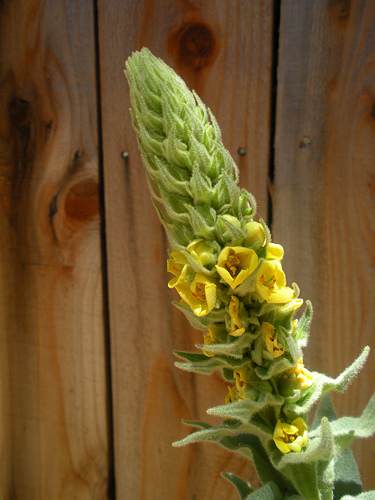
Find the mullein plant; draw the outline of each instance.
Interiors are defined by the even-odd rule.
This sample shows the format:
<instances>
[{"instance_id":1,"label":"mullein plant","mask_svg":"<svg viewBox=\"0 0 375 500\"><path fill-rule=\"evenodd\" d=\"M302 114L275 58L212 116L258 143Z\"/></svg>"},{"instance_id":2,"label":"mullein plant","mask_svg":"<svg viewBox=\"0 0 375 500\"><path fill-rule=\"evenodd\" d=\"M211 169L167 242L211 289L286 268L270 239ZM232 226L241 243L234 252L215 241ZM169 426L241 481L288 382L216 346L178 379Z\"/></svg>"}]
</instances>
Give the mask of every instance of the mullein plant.
<instances>
[{"instance_id":1,"label":"mullein plant","mask_svg":"<svg viewBox=\"0 0 375 500\"><path fill-rule=\"evenodd\" d=\"M365 347L357 359L336 378L310 371L304 366L302 349L306 347L312 316L312 306L307 300L299 319L294 316L303 303L297 286L288 287L282 267L283 247L272 241L269 229L263 220L255 221L256 205L253 195L238 187L238 170L230 154L223 146L219 127L214 117L195 92L191 92L180 77L162 61L144 48L127 59L125 72L130 87L131 113L154 204L169 239L170 253L166 268L173 276L167 286L175 289L181 300L174 305L183 312L193 326L203 331L202 343L197 345L198 352L174 352L181 359L175 365L184 370L209 375L219 370L229 386L224 403L207 410L207 414L220 417L221 423L215 427L200 421L184 422L198 430L173 445L178 447L202 441L214 442L251 460L255 465L262 487L255 490L248 481L226 472L221 474L236 487L241 499L375 499L375 491L362 493L358 468L349 447L354 439L370 437L375 431L375 395L359 417L336 417L329 395L330 391L343 392L363 366L369 354L369 348ZM315 404L319 402L314 419L311 424L308 415Z\"/></svg>"}]
</instances>

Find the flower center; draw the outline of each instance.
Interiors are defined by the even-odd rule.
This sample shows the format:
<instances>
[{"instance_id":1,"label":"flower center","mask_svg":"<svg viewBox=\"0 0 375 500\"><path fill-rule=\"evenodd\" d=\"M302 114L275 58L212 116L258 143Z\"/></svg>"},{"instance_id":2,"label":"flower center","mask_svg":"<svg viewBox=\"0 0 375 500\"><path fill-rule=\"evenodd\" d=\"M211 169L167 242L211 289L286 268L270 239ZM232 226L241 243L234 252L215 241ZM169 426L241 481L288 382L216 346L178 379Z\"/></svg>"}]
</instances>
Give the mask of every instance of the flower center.
<instances>
[{"instance_id":1,"label":"flower center","mask_svg":"<svg viewBox=\"0 0 375 500\"><path fill-rule=\"evenodd\" d=\"M225 265L229 272L232 276L236 276L240 271L239 267L240 263L239 258L234 255L230 255L227 260Z\"/></svg>"},{"instance_id":2,"label":"flower center","mask_svg":"<svg viewBox=\"0 0 375 500\"><path fill-rule=\"evenodd\" d=\"M274 289L274 285L276 284L277 278L273 275L269 276L269 277L265 274L263 274L260 278L260 282L265 286L271 290Z\"/></svg>"},{"instance_id":3,"label":"flower center","mask_svg":"<svg viewBox=\"0 0 375 500\"><path fill-rule=\"evenodd\" d=\"M284 432L284 442L286 443L290 443L295 441L295 440L298 436L297 434L293 434L291 435Z\"/></svg>"},{"instance_id":4,"label":"flower center","mask_svg":"<svg viewBox=\"0 0 375 500\"><path fill-rule=\"evenodd\" d=\"M202 283L197 283L195 288L195 292L192 293L193 297L197 299L198 300L205 302L206 300L205 289L205 285Z\"/></svg>"}]
</instances>

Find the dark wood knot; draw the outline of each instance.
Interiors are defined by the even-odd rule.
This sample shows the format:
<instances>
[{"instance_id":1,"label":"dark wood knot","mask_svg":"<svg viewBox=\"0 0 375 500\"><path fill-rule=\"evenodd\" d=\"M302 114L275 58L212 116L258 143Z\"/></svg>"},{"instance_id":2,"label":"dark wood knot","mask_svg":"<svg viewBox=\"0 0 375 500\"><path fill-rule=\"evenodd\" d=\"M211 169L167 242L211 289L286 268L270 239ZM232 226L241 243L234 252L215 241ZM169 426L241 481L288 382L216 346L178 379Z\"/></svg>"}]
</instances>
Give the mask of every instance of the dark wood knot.
<instances>
[{"instance_id":1,"label":"dark wood knot","mask_svg":"<svg viewBox=\"0 0 375 500\"><path fill-rule=\"evenodd\" d=\"M173 35L170 41L170 46L174 52L173 47L177 47L176 54L178 63L188 68L192 71L197 72L212 62L214 58L216 43L214 33L208 25L202 22L189 22L183 24L181 28Z\"/></svg>"},{"instance_id":2,"label":"dark wood knot","mask_svg":"<svg viewBox=\"0 0 375 500\"><path fill-rule=\"evenodd\" d=\"M331 0L328 7L328 13L330 20L340 25L346 24L350 16L351 4L350 0Z\"/></svg>"},{"instance_id":3,"label":"dark wood knot","mask_svg":"<svg viewBox=\"0 0 375 500\"><path fill-rule=\"evenodd\" d=\"M27 101L21 98L16 98L11 101L9 108L9 111L12 124L19 129L26 129L30 127L32 116L32 108L31 104Z\"/></svg>"},{"instance_id":4,"label":"dark wood knot","mask_svg":"<svg viewBox=\"0 0 375 500\"><path fill-rule=\"evenodd\" d=\"M94 180L87 179L71 186L69 190L66 194L64 206L65 210L65 215L70 221L81 222L88 222L98 215L99 211L99 196L98 183Z\"/></svg>"}]
</instances>

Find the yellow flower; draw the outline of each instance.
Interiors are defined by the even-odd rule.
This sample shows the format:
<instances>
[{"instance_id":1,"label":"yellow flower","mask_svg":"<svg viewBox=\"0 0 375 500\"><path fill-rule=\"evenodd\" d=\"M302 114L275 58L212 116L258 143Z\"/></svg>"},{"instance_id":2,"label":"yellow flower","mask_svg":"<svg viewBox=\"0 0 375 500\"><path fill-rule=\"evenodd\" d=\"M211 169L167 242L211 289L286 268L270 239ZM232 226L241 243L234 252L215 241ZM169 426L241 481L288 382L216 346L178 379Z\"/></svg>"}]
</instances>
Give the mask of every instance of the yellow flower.
<instances>
[{"instance_id":1,"label":"yellow flower","mask_svg":"<svg viewBox=\"0 0 375 500\"><path fill-rule=\"evenodd\" d=\"M263 299L270 303L284 303L288 302L293 298L294 292L292 289L285 286L286 282L285 276L280 263L278 260L272 260L270 261L263 261L259 270L256 281L256 290Z\"/></svg>"},{"instance_id":2,"label":"yellow flower","mask_svg":"<svg viewBox=\"0 0 375 500\"><path fill-rule=\"evenodd\" d=\"M187 249L193 258L203 266L208 267L216 262L217 257L217 253L213 247L212 243L206 241L202 239L198 239L193 241L188 245Z\"/></svg>"},{"instance_id":3,"label":"yellow flower","mask_svg":"<svg viewBox=\"0 0 375 500\"><path fill-rule=\"evenodd\" d=\"M251 273L256 267L258 263L258 257L254 250L248 248L237 246L239 247L225 247L221 252L218 259L218 265L215 266L220 275L230 286L233 289L242 283Z\"/></svg>"},{"instance_id":4,"label":"yellow flower","mask_svg":"<svg viewBox=\"0 0 375 500\"><path fill-rule=\"evenodd\" d=\"M311 387L313 385L315 377L311 372L304 367L303 360L299 359L296 366L290 369L288 373L291 374L295 374L296 378L296 382L299 389L303 389Z\"/></svg>"},{"instance_id":5,"label":"yellow flower","mask_svg":"<svg viewBox=\"0 0 375 500\"><path fill-rule=\"evenodd\" d=\"M191 308L193 310L194 314L200 317L206 315L214 308L216 301L216 285L209 280L205 275L199 273L195 275L194 280L190 283L184 280L187 276L187 265L183 270L176 284L174 285L181 297Z\"/></svg>"},{"instance_id":6,"label":"yellow flower","mask_svg":"<svg viewBox=\"0 0 375 500\"><path fill-rule=\"evenodd\" d=\"M228 404L233 402L236 401L237 394L236 387L234 386L227 386L229 392L225 398L225 404Z\"/></svg>"},{"instance_id":7,"label":"yellow flower","mask_svg":"<svg viewBox=\"0 0 375 500\"><path fill-rule=\"evenodd\" d=\"M275 329L273 325L267 322L263 322L261 328L262 333L266 336L266 341L267 351L275 358L280 356L285 352L285 347L277 345L277 336L275 333Z\"/></svg>"},{"instance_id":8,"label":"yellow flower","mask_svg":"<svg viewBox=\"0 0 375 500\"><path fill-rule=\"evenodd\" d=\"M291 451L298 452L308 443L308 435L307 426L304 420L300 416L290 424L286 423L282 423L279 419L274 430L273 439L278 449L283 453L287 453Z\"/></svg>"},{"instance_id":9,"label":"yellow flower","mask_svg":"<svg viewBox=\"0 0 375 500\"><path fill-rule=\"evenodd\" d=\"M229 306L229 312L231 319L231 330L229 333L229 335L236 337L240 336L244 333L245 329L242 325L240 320L239 317L239 304L240 304L239 300L236 296L232 295L231 300Z\"/></svg>"},{"instance_id":10,"label":"yellow flower","mask_svg":"<svg viewBox=\"0 0 375 500\"><path fill-rule=\"evenodd\" d=\"M175 275L175 277L171 279L168 283L168 288L173 288L176 284L179 278L184 267L187 263L185 256L180 252L176 251L171 253L172 258L167 260L167 271Z\"/></svg>"},{"instance_id":11,"label":"yellow flower","mask_svg":"<svg viewBox=\"0 0 375 500\"><path fill-rule=\"evenodd\" d=\"M268 246L266 255L266 259L269 260L282 260L282 259L284 255L284 250L282 246L278 244L272 243L271 242Z\"/></svg>"}]
</instances>

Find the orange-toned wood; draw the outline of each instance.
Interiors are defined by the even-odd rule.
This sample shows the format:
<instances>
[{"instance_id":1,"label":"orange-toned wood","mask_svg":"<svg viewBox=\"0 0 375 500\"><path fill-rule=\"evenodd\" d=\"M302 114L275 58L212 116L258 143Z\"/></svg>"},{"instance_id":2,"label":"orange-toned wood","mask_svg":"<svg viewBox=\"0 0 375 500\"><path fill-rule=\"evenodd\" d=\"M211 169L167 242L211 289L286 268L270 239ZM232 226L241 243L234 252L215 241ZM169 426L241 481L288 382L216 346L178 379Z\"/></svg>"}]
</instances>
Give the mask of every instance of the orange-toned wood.
<instances>
[{"instance_id":1,"label":"orange-toned wood","mask_svg":"<svg viewBox=\"0 0 375 500\"><path fill-rule=\"evenodd\" d=\"M100 222L98 196L98 150L95 77L94 28L92 2L46 2L18 0L3 2L0 9L0 83L1 87L0 110L0 290L1 304L0 323L0 495L2 499L70 499L107 498L108 454L108 425L100 241Z\"/></svg>"},{"instance_id":2,"label":"orange-toned wood","mask_svg":"<svg viewBox=\"0 0 375 500\"><path fill-rule=\"evenodd\" d=\"M312 332L305 359L308 368L336 376L358 355L364 345L370 345L372 349L366 368L346 393L334 398L338 414L359 415L375 388L375 338L374 239L375 120L374 113L375 91L375 4L371 1L352 2L341 0L296 3L290 0L282 2L277 97L276 169L273 190L273 233L276 241L284 245L286 253L284 266L289 281L296 281L300 285L302 297L311 299L315 309ZM354 447L365 489L375 489L375 443L373 439L359 442Z\"/></svg>"},{"instance_id":3,"label":"orange-toned wood","mask_svg":"<svg viewBox=\"0 0 375 500\"><path fill-rule=\"evenodd\" d=\"M205 413L206 408L223 403L227 385L218 377L196 376L177 370L173 365L172 349L194 350L194 344L202 340L202 334L191 329L184 318L170 303L176 297L167 287L166 259L167 255L165 237L150 200L145 176L129 115L128 86L122 73L125 59L135 50L145 46L178 71L190 87L195 88L206 104L210 106L222 127L224 142L240 165L242 185L250 189L257 196L261 213L266 217L267 181L269 152L271 59L273 10L271 1L186 1L173 2L157 0L136 2L99 2L99 31L105 177L106 226L108 259L112 372L113 388L116 485L118 498L163 499L235 499L237 495L233 487L219 477L220 471L231 470L257 483L251 466L213 445L199 445L178 449L171 448L171 442L184 436L189 430L180 424L180 418L210 420ZM246 148L246 155L240 157L237 152L239 147ZM123 150L130 155L125 161L121 156Z\"/></svg>"}]
</instances>

